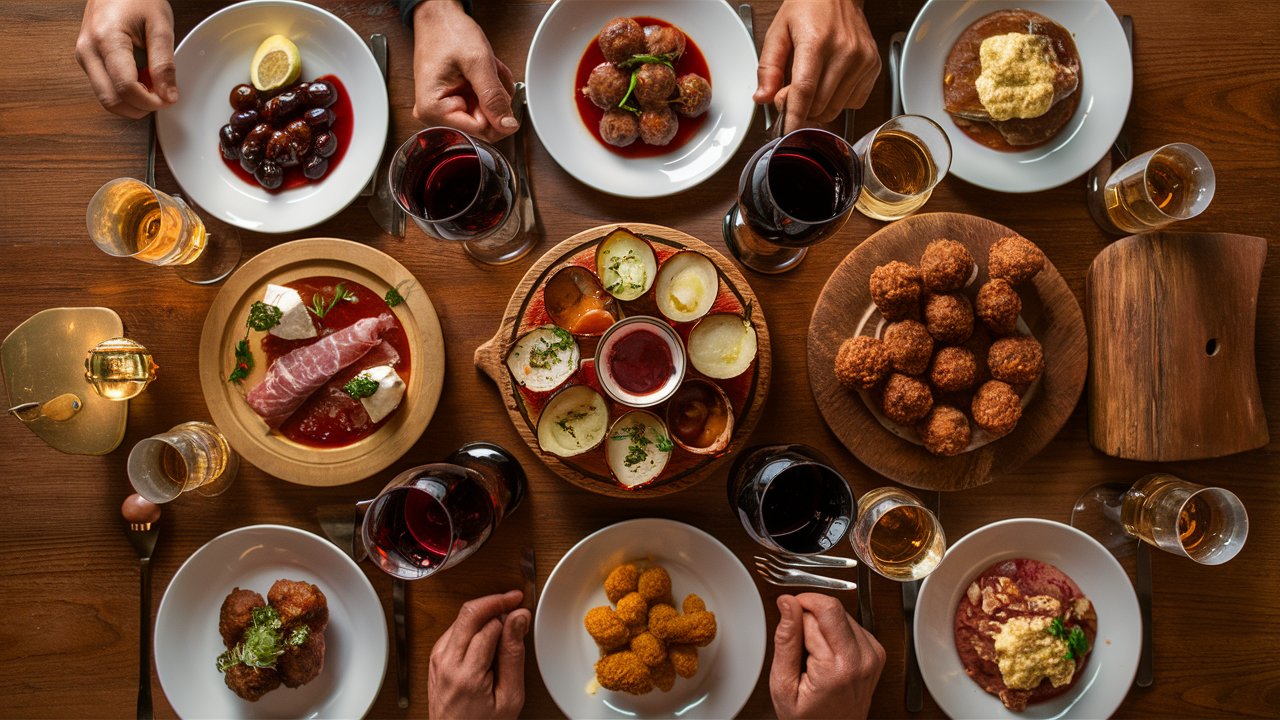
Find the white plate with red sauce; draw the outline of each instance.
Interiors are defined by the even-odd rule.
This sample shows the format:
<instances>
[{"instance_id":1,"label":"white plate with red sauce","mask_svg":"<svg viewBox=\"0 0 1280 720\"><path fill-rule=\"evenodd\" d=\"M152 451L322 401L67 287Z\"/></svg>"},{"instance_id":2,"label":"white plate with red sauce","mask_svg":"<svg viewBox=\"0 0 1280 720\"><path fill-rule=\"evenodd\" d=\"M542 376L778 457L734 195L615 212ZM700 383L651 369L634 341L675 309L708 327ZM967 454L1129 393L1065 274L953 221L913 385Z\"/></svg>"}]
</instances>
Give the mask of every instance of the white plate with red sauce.
<instances>
[{"instance_id":1,"label":"white plate with red sauce","mask_svg":"<svg viewBox=\"0 0 1280 720\"><path fill-rule=\"evenodd\" d=\"M226 7L203 20L180 43L175 52L180 102L156 113L156 134L168 166L185 195L204 213L242 229L266 233L288 233L315 225L332 217L353 201L374 173L385 144L389 118L387 87L364 40L340 18L313 5L289 0L254 0ZM249 82L251 60L260 42L274 34L285 35L297 45L302 59L301 81L327 76L335 77L339 98L332 108L338 118L332 128L340 144L327 173L318 180L295 184L287 180L279 191L266 191L233 161L223 160L217 134L233 112L228 99L233 87Z\"/></svg>"},{"instance_id":2,"label":"white plate with red sauce","mask_svg":"<svg viewBox=\"0 0 1280 720\"><path fill-rule=\"evenodd\" d=\"M640 198L662 197L688 189L711 177L731 159L750 129L755 107L751 98L756 86L757 58L753 42L730 4L720 0L641 0L625 3L596 2L591 0L558 0L545 14L530 45L525 74L529 116L545 148L566 172L592 188L615 195ZM705 60L712 89L711 107L688 138L679 132L675 142L655 154L640 149L639 139L629 148L613 149L597 138L598 129L589 128L578 110L579 68L587 54L596 52L596 35L609 20L619 17L652 18L680 28ZM677 63L679 72L690 71Z\"/></svg>"},{"instance_id":3,"label":"white plate with red sauce","mask_svg":"<svg viewBox=\"0 0 1280 720\"><path fill-rule=\"evenodd\" d=\"M200 383L210 414L235 451L262 471L300 485L331 486L357 482L385 468L409 450L422 434L434 413L443 385L445 355L440 323L427 292L400 262L366 245L340 239L316 238L282 244L262 252L237 270L226 282L211 305L201 333L199 356ZM347 376L371 365L360 363L379 350L374 350L337 374L325 387L318 390L278 429L271 429L247 403L244 395L265 377L269 358L310 342L286 342L254 330L247 335L254 362L253 370L238 384L227 379L238 364L234 346L246 337L246 319L253 302L262 300L267 284L283 285L299 290L308 306L318 290L322 300L331 301L339 281L359 300L330 312L339 318L330 325L319 319L321 336L362 318L390 312L399 323L393 337L383 336L402 358L395 368L407 384L401 404L382 421L370 424L366 413L361 424L334 428L296 422L302 414L323 420ZM394 287L404 301L390 308L383 298ZM358 416L364 410L357 406L351 411Z\"/></svg>"},{"instance_id":4,"label":"white plate with red sauce","mask_svg":"<svg viewBox=\"0 0 1280 720\"><path fill-rule=\"evenodd\" d=\"M1050 718L1099 718L1113 715L1128 693L1137 669L1140 651L1142 622L1134 590L1124 569L1106 548L1079 530L1058 522L1031 518L1017 518L995 522L971 532L949 548L943 560L921 587L915 614L915 648L924 682L939 707L952 718L1017 718L1046 720ZM1014 713L967 676L956 648L954 626L957 607L970 583L994 563L1013 558L1029 558L1053 565L1070 577L1091 601L1097 613L1097 637L1080 679L1065 693Z\"/></svg>"}]
</instances>

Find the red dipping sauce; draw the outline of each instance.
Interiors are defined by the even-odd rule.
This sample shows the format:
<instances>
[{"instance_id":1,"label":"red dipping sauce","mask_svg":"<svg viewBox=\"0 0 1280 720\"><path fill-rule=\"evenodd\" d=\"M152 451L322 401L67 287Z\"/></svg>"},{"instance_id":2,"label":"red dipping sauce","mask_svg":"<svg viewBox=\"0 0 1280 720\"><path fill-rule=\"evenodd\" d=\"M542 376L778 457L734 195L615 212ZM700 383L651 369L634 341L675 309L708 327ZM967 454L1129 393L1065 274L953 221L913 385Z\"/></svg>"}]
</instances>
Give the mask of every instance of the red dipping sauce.
<instances>
[{"instance_id":1,"label":"red dipping sauce","mask_svg":"<svg viewBox=\"0 0 1280 720\"><path fill-rule=\"evenodd\" d=\"M613 153L630 158L654 157L675 151L687 143L701 128L711 111L694 118L678 116L678 128L671 142L663 146L649 145L638 139L629 146L619 147L606 143L600 133L600 124L605 111L593 104L580 90L587 86L591 71L606 60L594 37L583 53L576 72L573 93L580 117L587 128L600 144ZM684 53L673 66L677 77L690 73L701 75L711 84L714 98L714 82L705 58L696 44L686 33L686 44ZM675 27L672 23L648 16L638 16L633 19L642 26L653 25Z\"/></svg>"},{"instance_id":2,"label":"red dipping sauce","mask_svg":"<svg viewBox=\"0 0 1280 720\"><path fill-rule=\"evenodd\" d=\"M668 382L675 370L671 351L665 339L654 330L641 326L618 339L611 347L607 359L610 375L623 390L636 395L647 395L660 389Z\"/></svg>"}]
</instances>

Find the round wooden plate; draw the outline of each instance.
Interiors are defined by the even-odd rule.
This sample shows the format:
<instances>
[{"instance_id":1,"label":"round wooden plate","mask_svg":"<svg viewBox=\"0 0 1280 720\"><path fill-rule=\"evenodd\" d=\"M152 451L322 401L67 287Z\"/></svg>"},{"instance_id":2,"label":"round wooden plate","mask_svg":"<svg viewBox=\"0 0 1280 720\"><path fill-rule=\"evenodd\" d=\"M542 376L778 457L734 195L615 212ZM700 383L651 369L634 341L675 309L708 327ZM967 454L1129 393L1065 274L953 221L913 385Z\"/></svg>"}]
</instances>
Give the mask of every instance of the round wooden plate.
<instances>
[{"instance_id":1,"label":"round wooden plate","mask_svg":"<svg viewBox=\"0 0 1280 720\"><path fill-rule=\"evenodd\" d=\"M812 315L807 342L809 379L815 400L829 428L858 459L879 474L911 487L933 490L957 490L985 484L995 475L1010 472L1042 449L1063 426L1082 394L1087 366L1087 341L1081 308L1070 289L1051 262L1029 283L1018 288L1023 303L1022 318L1043 347L1045 369L1040 386L1014 430L1007 436L966 453L951 457L934 456L922 447L896 435L881 425L857 393L845 389L834 377L834 357L843 340L852 335L871 303L868 278L876 267L896 259L916 265L926 245L934 239L948 238L966 245L979 265L978 286L989 279L986 270L988 250L997 239L1018 233L993 221L957 213L933 213L908 217L873 234L846 256L823 288Z\"/></svg>"},{"instance_id":2,"label":"round wooden plate","mask_svg":"<svg viewBox=\"0 0 1280 720\"><path fill-rule=\"evenodd\" d=\"M584 489L612 497L637 498L661 496L688 488L707 477L722 460L735 453L751 433L761 413L767 395L771 368L770 342L765 319L755 295L739 270L713 247L685 233L664 226L640 223L602 225L579 233L556 245L533 264L513 293L496 334L475 351L474 363L497 384L510 418L526 444L559 476ZM712 312L739 312L751 305L751 320L757 334L758 352L751 369L738 378L717 384L740 382L744 401L735 403L735 424L732 439L724 452L716 456L694 455L677 447L661 477L656 482L633 489L620 486L611 477L604 461L603 447L572 458L562 458L539 450L535 428L541 404L530 405L531 398L544 397L552 393L531 393L527 398L513 381L505 360L513 344L527 331L547 321L541 303L541 288L553 273L568 264L578 264L595 271L594 250L597 244L616 228L624 228L651 241L661 260L671 253L685 248L700 252L713 262L720 276L721 290ZM584 360L594 357L596 338L578 338ZM650 292L639 300L622 304L625 314L636 314L651 297ZM610 422L619 417L622 406L610 401ZM685 338L691 324L675 324L676 328ZM664 404L650 409L662 416L666 409ZM644 313L656 315L656 309Z\"/></svg>"},{"instance_id":3,"label":"round wooden plate","mask_svg":"<svg viewBox=\"0 0 1280 720\"><path fill-rule=\"evenodd\" d=\"M433 415L442 390L445 356L440 322L426 292L410 272L392 257L365 245L341 239L319 238L287 242L262 252L239 268L227 281L211 305L202 330L199 354L200 384L213 421L243 458L269 474L300 485L333 486L356 482L382 470L404 454L418 440ZM301 445L272 430L244 401L244 393L262 380L266 372L258 341L250 339L258 364L240 386L226 381L234 365L233 347L243 338L249 305L262 298L267 283L281 284L310 276L334 276L355 281L380 295L395 286L405 299L392 310L404 326L412 352L410 377L401 408L371 435L345 447L329 449Z\"/></svg>"}]
</instances>

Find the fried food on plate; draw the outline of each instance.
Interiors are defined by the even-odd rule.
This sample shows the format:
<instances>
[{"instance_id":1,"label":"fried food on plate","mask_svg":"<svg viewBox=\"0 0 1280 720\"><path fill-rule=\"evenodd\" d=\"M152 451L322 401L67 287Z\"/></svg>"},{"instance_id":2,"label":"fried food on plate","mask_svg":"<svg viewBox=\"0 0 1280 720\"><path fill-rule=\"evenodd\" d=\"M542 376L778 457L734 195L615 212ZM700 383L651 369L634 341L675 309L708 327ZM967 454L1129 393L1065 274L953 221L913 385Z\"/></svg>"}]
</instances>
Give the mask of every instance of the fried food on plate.
<instances>
[{"instance_id":1,"label":"fried food on plate","mask_svg":"<svg viewBox=\"0 0 1280 720\"><path fill-rule=\"evenodd\" d=\"M313 633L323 632L328 622L328 610L326 598L319 588L313 584L283 579L275 581L267 596L268 603L277 609L280 615L280 622L284 628L290 629L299 623L305 623Z\"/></svg>"},{"instance_id":2,"label":"fried food on plate","mask_svg":"<svg viewBox=\"0 0 1280 720\"><path fill-rule=\"evenodd\" d=\"M281 686L282 680L276 669L251 667L243 664L238 664L227 669L223 676L225 684L240 697L251 702L255 702L269 692Z\"/></svg>"},{"instance_id":3,"label":"fried food on plate","mask_svg":"<svg viewBox=\"0 0 1280 720\"><path fill-rule=\"evenodd\" d=\"M325 649L325 635L320 632L311 632L301 645L289 645L278 660L278 670L284 686L291 688L297 688L317 678L323 668Z\"/></svg>"},{"instance_id":4,"label":"fried food on plate","mask_svg":"<svg viewBox=\"0 0 1280 720\"><path fill-rule=\"evenodd\" d=\"M865 336L857 336L844 341L837 352L834 367L834 374L839 382L850 389L869 389L881 383L890 369L891 356L881 339Z\"/></svg>"},{"instance_id":5,"label":"fried food on plate","mask_svg":"<svg viewBox=\"0 0 1280 720\"><path fill-rule=\"evenodd\" d=\"M630 626L642 626L646 624L648 616L648 604L643 596L638 592L631 592L616 602L616 615L623 622Z\"/></svg>"},{"instance_id":6,"label":"fried food on plate","mask_svg":"<svg viewBox=\"0 0 1280 720\"><path fill-rule=\"evenodd\" d=\"M589 610L584 619L585 628L595 642L603 649L612 649L624 645L630 638L630 632L627 626L609 606L599 606Z\"/></svg>"},{"instance_id":7,"label":"fried food on plate","mask_svg":"<svg viewBox=\"0 0 1280 720\"><path fill-rule=\"evenodd\" d=\"M252 622L252 611L267 604L262 595L254 591L241 589L237 587L224 599L219 616L219 632L225 646L230 647L236 644L241 638Z\"/></svg>"},{"instance_id":8,"label":"fried food on plate","mask_svg":"<svg viewBox=\"0 0 1280 720\"><path fill-rule=\"evenodd\" d=\"M1030 241L1018 235L1012 235L997 240L990 248L988 262L988 271L992 278L1003 279L1014 285L1018 285L1031 278L1042 270L1046 261L1043 251Z\"/></svg>"},{"instance_id":9,"label":"fried food on plate","mask_svg":"<svg viewBox=\"0 0 1280 720\"><path fill-rule=\"evenodd\" d=\"M651 567L641 572L638 581L638 591L648 603L672 603L672 590L671 579L666 570L660 567Z\"/></svg>"},{"instance_id":10,"label":"fried food on plate","mask_svg":"<svg viewBox=\"0 0 1280 720\"><path fill-rule=\"evenodd\" d=\"M692 645L675 644L669 647L669 657L676 672L679 676L687 679L693 677L698 669L698 648Z\"/></svg>"},{"instance_id":11,"label":"fried food on plate","mask_svg":"<svg viewBox=\"0 0 1280 720\"><path fill-rule=\"evenodd\" d=\"M327 600L321 590L310 583L280 579L269 590L266 601L256 592L236 587L225 597L220 610L219 633L227 649L216 659L216 667L223 674L225 685L242 698L253 702L282 684L293 689L314 680L323 670L325 647L324 631L328 622Z\"/></svg>"},{"instance_id":12,"label":"fried food on plate","mask_svg":"<svg viewBox=\"0 0 1280 720\"><path fill-rule=\"evenodd\" d=\"M638 586L639 571L634 564L628 563L619 566L609 573L604 582L604 588L606 596L611 603L616 603L628 594L637 590Z\"/></svg>"},{"instance_id":13,"label":"fried food on plate","mask_svg":"<svg viewBox=\"0 0 1280 720\"><path fill-rule=\"evenodd\" d=\"M654 685L649 667L630 649L605 655L600 658L595 665L596 678L600 685L606 689L634 694L644 694L653 689Z\"/></svg>"},{"instance_id":14,"label":"fried food on plate","mask_svg":"<svg viewBox=\"0 0 1280 720\"><path fill-rule=\"evenodd\" d=\"M1035 381L1042 373L1044 369L1043 351L1038 340L1028 336L1014 336L1000 339L993 343L988 352L987 361L992 377L1013 385L1024 385Z\"/></svg>"},{"instance_id":15,"label":"fried food on plate","mask_svg":"<svg viewBox=\"0 0 1280 720\"><path fill-rule=\"evenodd\" d=\"M647 630L631 639L630 648L640 659L652 668L659 666L667 661L667 653L665 643Z\"/></svg>"},{"instance_id":16,"label":"fried food on plate","mask_svg":"<svg viewBox=\"0 0 1280 720\"><path fill-rule=\"evenodd\" d=\"M921 258L920 267L925 288L934 293L942 293L960 290L968 281L973 272L975 265L973 257L966 247L960 243L950 239L937 239L928 244Z\"/></svg>"},{"instance_id":17,"label":"fried food on plate","mask_svg":"<svg viewBox=\"0 0 1280 720\"><path fill-rule=\"evenodd\" d=\"M892 368L897 371L906 375L920 375L926 371L933 353L934 341L923 324L918 321L909 319L890 323L883 332L884 345L889 354Z\"/></svg>"}]
</instances>

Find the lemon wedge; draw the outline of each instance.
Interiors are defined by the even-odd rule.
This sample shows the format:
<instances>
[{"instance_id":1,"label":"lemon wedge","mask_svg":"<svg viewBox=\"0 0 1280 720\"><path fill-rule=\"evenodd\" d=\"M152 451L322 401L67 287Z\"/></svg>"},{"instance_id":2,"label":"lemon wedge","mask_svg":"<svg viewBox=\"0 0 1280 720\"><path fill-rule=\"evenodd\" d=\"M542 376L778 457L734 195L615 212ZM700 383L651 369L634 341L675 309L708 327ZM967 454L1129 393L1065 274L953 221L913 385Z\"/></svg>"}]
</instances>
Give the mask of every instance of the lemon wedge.
<instances>
[{"instance_id":1,"label":"lemon wedge","mask_svg":"<svg viewBox=\"0 0 1280 720\"><path fill-rule=\"evenodd\" d=\"M252 84L258 91L272 91L295 82L301 74L301 58L297 46L285 36L276 34L266 38L258 47L253 57L250 74Z\"/></svg>"}]
</instances>

